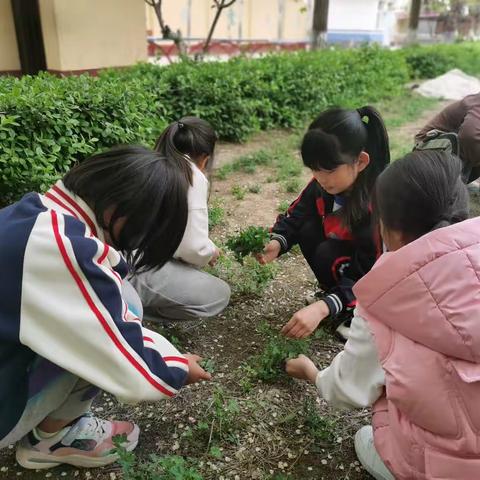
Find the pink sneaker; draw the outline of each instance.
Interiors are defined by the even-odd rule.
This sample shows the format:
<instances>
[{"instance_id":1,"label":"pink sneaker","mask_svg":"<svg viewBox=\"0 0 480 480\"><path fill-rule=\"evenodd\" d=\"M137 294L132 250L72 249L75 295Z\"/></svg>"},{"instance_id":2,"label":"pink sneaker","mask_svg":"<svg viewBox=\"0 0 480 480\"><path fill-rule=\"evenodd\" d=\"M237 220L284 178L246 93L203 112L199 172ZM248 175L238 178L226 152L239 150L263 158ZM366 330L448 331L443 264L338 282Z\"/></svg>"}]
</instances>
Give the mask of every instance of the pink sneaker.
<instances>
[{"instance_id":1,"label":"pink sneaker","mask_svg":"<svg viewBox=\"0 0 480 480\"><path fill-rule=\"evenodd\" d=\"M21 466L28 469L47 469L63 464L68 464L78 467L94 468L104 466L115 462L118 458L117 453L112 453L114 448L113 437L120 435L126 435L126 440L123 445L129 452L137 446L140 430L136 424L122 421L106 421L95 417L89 414L81 417L71 425L64 428L53 437L46 439L38 439L32 431L22 439L17 446L16 459Z\"/></svg>"}]
</instances>

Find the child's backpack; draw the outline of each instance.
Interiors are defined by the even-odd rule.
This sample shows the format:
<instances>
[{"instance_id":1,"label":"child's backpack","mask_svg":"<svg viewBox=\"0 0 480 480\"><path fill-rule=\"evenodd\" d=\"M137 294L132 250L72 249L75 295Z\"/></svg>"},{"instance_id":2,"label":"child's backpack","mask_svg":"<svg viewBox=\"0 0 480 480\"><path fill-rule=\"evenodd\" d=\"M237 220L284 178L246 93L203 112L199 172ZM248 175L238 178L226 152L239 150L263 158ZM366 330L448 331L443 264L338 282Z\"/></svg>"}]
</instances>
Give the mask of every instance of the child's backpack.
<instances>
[{"instance_id":1,"label":"child's backpack","mask_svg":"<svg viewBox=\"0 0 480 480\"><path fill-rule=\"evenodd\" d=\"M425 138L416 143L413 150L439 150L446 151L456 156L460 155L459 154L459 145L458 136L456 133L444 132L437 130L431 130L427 132Z\"/></svg>"},{"instance_id":2,"label":"child's backpack","mask_svg":"<svg viewBox=\"0 0 480 480\"><path fill-rule=\"evenodd\" d=\"M460 152L458 136L456 133L450 132L443 132L435 129L426 133L426 135L424 139L417 142L414 147L414 150L438 150L445 151L459 157ZM468 183L476 179L478 175L471 179L472 174L471 167L464 164L462 175L463 183Z\"/></svg>"}]
</instances>

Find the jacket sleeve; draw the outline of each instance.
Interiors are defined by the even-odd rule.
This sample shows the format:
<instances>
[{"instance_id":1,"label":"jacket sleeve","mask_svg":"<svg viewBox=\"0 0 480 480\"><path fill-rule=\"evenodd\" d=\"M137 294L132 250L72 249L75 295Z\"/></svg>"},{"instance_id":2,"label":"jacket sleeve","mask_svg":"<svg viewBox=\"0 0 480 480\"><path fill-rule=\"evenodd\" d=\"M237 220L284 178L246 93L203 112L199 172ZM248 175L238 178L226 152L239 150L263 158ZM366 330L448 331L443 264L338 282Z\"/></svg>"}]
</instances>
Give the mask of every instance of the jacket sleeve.
<instances>
[{"instance_id":1,"label":"jacket sleeve","mask_svg":"<svg viewBox=\"0 0 480 480\"><path fill-rule=\"evenodd\" d=\"M209 237L208 207L207 203L208 193L208 181L195 167L193 170L193 184L190 188L188 194L188 208L189 206L187 225L181 242L173 257L180 259L189 264L202 268L208 264L215 252L216 246Z\"/></svg>"},{"instance_id":2,"label":"jacket sleeve","mask_svg":"<svg viewBox=\"0 0 480 480\"><path fill-rule=\"evenodd\" d=\"M480 166L480 102L476 101L474 105L471 106L467 112L459 129L458 135L460 146L460 154L461 158L468 167L478 169Z\"/></svg>"},{"instance_id":3,"label":"jacket sleeve","mask_svg":"<svg viewBox=\"0 0 480 480\"><path fill-rule=\"evenodd\" d=\"M354 251L350 261L343 271L338 272L339 277L337 285L328 291L324 299L329 308L331 315L337 315L346 310L352 310L356 305L356 298L352 290L356 282L364 276L373 266L381 250L380 243L380 238L375 238L369 215L367 220L355 231L354 240Z\"/></svg>"},{"instance_id":4,"label":"jacket sleeve","mask_svg":"<svg viewBox=\"0 0 480 480\"><path fill-rule=\"evenodd\" d=\"M25 252L23 273L20 330L20 341L36 353L70 372L126 402L149 401L173 397L185 383L188 370L188 361L162 336L143 327L139 319L129 310L121 295L122 277L126 272L126 265L119 253L86 232L85 225L72 217L61 215L54 211L46 211L38 216L36 224L29 237Z\"/></svg>"},{"instance_id":5,"label":"jacket sleeve","mask_svg":"<svg viewBox=\"0 0 480 480\"><path fill-rule=\"evenodd\" d=\"M208 209L199 209L189 210L187 223L184 235L180 245L175 253L174 257L182 260L185 262L200 268L205 267L211 259L215 252L216 246L209 237L208 226Z\"/></svg>"},{"instance_id":6,"label":"jacket sleeve","mask_svg":"<svg viewBox=\"0 0 480 480\"><path fill-rule=\"evenodd\" d=\"M281 254L285 253L291 249L294 245L298 243L299 237L299 232L305 221L313 216L319 216L316 207L316 192L319 187L315 179L312 179L299 196L289 207L286 213L278 216L274 225L271 229L271 239L277 240L281 246Z\"/></svg>"},{"instance_id":7,"label":"jacket sleeve","mask_svg":"<svg viewBox=\"0 0 480 480\"><path fill-rule=\"evenodd\" d=\"M364 408L372 405L383 393L385 382L385 374L378 357L378 352L372 335L365 320L359 316L355 315L352 320L349 337L343 350L337 354L329 366L317 374L316 385L320 396L336 407L343 408Z\"/></svg>"}]
</instances>

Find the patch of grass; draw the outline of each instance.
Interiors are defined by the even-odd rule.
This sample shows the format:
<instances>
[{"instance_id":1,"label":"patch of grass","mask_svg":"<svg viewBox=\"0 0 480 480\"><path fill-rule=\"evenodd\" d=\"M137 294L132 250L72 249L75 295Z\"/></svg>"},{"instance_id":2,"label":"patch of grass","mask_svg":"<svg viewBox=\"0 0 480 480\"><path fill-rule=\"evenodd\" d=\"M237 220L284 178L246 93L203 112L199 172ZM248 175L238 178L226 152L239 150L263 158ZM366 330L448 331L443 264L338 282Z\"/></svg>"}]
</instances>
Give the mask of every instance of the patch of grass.
<instances>
[{"instance_id":1,"label":"patch of grass","mask_svg":"<svg viewBox=\"0 0 480 480\"><path fill-rule=\"evenodd\" d=\"M209 358L210 359L205 359L200 362L200 366L206 371L212 374L215 372L215 364L214 360Z\"/></svg>"},{"instance_id":2,"label":"patch of grass","mask_svg":"<svg viewBox=\"0 0 480 480\"><path fill-rule=\"evenodd\" d=\"M298 193L302 185L301 181L299 178L293 177L283 182L283 186L284 188L287 193Z\"/></svg>"},{"instance_id":3,"label":"patch of grass","mask_svg":"<svg viewBox=\"0 0 480 480\"><path fill-rule=\"evenodd\" d=\"M284 201L280 202L277 208L277 211L280 213L285 213L288 209L291 203L291 202L287 200L282 200Z\"/></svg>"},{"instance_id":4,"label":"patch of grass","mask_svg":"<svg viewBox=\"0 0 480 480\"><path fill-rule=\"evenodd\" d=\"M278 272L278 265L275 263L264 265L260 265L255 258L249 256L245 257L242 265L237 261L231 251L225 250L224 254L221 255L214 267L207 267L206 271L222 279L230 284L233 298L237 297L260 297Z\"/></svg>"},{"instance_id":5,"label":"patch of grass","mask_svg":"<svg viewBox=\"0 0 480 480\"><path fill-rule=\"evenodd\" d=\"M263 149L237 158L230 163L219 168L216 173L216 177L221 180L227 179L228 175L234 172L241 172L249 174L252 174L256 172L258 166L266 166L271 164L273 159L272 152Z\"/></svg>"},{"instance_id":6,"label":"patch of grass","mask_svg":"<svg viewBox=\"0 0 480 480\"><path fill-rule=\"evenodd\" d=\"M292 151L282 146L275 151L275 161L274 163L277 174L277 181L283 181L291 179L292 177L296 177L300 176L303 170L303 165L301 159L296 156Z\"/></svg>"},{"instance_id":7,"label":"patch of grass","mask_svg":"<svg viewBox=\"0 0 480 480\"><path fill-rule=\"evenodd\" d=\"M268 242L270 237L269 232L265 227L250 226L235 235L228 237L226 245L234 254L238 262L243 263L243 258L248 255L260 253Z\"/></svg>"},{"instance_id":8,"label":"patch of grass","mask_svg":"<svg viewBox=\"0 0 480 480\"><path fill-rule=\"evenodd\" d=\"M129 452L122 446L126 440L125 436L117 436L114 440L114 444L119 457L118 462L122 470L122 480L203 480L202 476L194 467L190 465L190 461L178 456L166 456L150 455L148 459L141 461L137 459L135 453Z\"/></svg>"},{"instance_id":9,"label":"patch of grass","mask_svg":"<svg viewBox=\"0 0 480 480\"><path fill-rule=\"evenodd\" d=\"M225 212L224 208L221 205L221 200L217 198L213 201L211 203L208 208L209 230L223 223Z\"/></svg>"},{"instance_id":10,"label":"patch of grass","mask_svg":"<svg viewBox=\"0 0 480 480\"><path fill-rule=\"evenodd\" d=\"M382 101L375 105L382 115L386 123L387 129L397 128L407 123L414 121L426 110L431 109L440 103L439 99L428 98L411 91L406 91L402 96Z\"/></svg>"},{"instance_id":11,"label":"patch of grass","mask_svg":"<svg viewBox=\"0 0 480 480\"><path fill-rule=\"evenodd\" d=\"M324 445L334 443L336 436L336 430L338 426L338 419L324 415L320 415L318 406L314 400L307 397L304 402L303 409L304 423L312 437L316 439L317 442Z\"/></svg>"},{"instance_id":12,"label":"patch of grass","mask_svg":"<svg viewBox=\"0 0 480 480\"><path fill-rule=\"evenodd\" d=\"M253 184L248 186L248 190L250 193L257 194L261 192L261 186L257 184Z\"/></svg>"},{"instance_id":13,"label":"patch of grass","mask_svg":"<svg viewBox=\"0 0 480 480\"><path fill-rule=\"evenodd\" d=\"M231 189L231 194L238 200L242 200L244 199L246 194L246 190L244 187L237 185L233 185Z\"/></svg>"}]
</instances>

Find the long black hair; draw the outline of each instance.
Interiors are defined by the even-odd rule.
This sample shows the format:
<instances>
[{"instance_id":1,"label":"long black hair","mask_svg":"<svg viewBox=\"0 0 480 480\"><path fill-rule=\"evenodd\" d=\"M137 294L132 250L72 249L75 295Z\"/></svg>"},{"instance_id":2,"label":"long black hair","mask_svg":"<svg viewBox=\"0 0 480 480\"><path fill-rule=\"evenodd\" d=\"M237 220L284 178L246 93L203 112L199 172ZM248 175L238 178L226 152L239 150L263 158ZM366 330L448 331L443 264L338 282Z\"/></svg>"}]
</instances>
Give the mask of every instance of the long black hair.
<instances>
[{"instance_id":1,"label":"long black hair","mask_svg":"<svg viewBox=\"0 0 480 480\"><path fill-rule=\"evenodd\" d=\"M190 184L192 183L192 175L190 166L186 160L189 160L195 163L201 156L208 155L208 161L206 169L209 174L213 168L215 144L218 138L216 133L210 124L206 120L191 116L186 116L177 121L172 123L165 129L157 140L155 150L177 161L184 172Z\"/></svg>"},{"instance_id":2,"label":"long black hair","mask_svg":"<svg viewBox=\"0 0 480 480\"><path fill-rule=\"evenodd\" d=\"M431 150L415 151L396 161L385 170L379 177L376 184L374 198L374 210L384 226L388 230L400 231L409 238L413 240L435 229L447 226L467 219L469 211L468 204L468 191L461 178L462 168L462 162L456 157L444 151Z\"/></svg>"},{"instance_id":3,"label":"long black hair","mask_svg":"<svg viewBox=\"0 0 480 480\"><path fill-rule=\"evenodd\" d=\"M364 219L369 210L372 189L378 176L390 162L389 138L384 123L379 112L371 106L367 106L354 110L338 108L332 108L324 112L313 121L303 139L301 147L302 158L305 165L312 170L333 170L344 164L353 165L362 151L368 152L370 158L370 163L359 175L348 195L346 204L339 212L345 225L350 228Z\"/></svg>"},{"instance_id":4,"label":"long black hair","mask_svg":"<svg viewBox=\"0 0 480 480\"><path fill-rule=\"evenodd\" d=\"M161 268L173 255L182 239L187 221L188 209L187 202L188 182L175 160L141 146L122 146L89 157L71 169L63 178L65 187L81 198L92 208L98 224L109 233L114 248L124 253L133 271ZM126 217L126 222L117 237L114 231L114 224L120 217ZM105 212L112 212L111 220L106 223Z\"/></svg>"}]
</instances>

